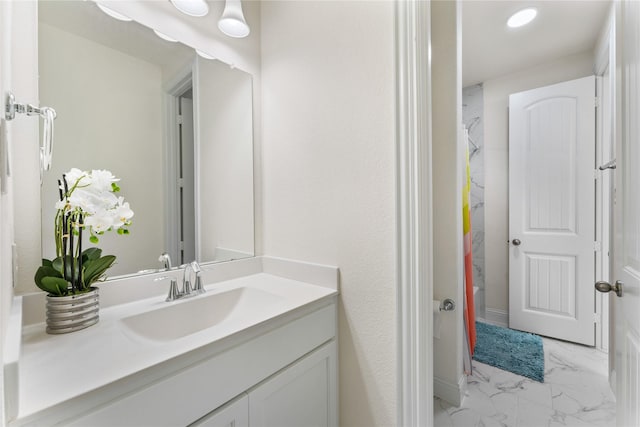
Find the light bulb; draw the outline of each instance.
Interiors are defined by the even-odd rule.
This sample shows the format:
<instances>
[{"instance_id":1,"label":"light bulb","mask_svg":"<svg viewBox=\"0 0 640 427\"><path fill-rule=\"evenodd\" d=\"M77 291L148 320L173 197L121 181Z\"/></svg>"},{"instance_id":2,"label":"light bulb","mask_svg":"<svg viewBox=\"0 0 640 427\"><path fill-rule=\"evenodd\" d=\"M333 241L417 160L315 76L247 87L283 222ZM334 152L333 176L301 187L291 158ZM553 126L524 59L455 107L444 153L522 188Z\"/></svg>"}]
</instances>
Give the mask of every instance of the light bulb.
<instances>
[{"instance_id":1,"label":"light bulb","mask_svg":"<svg viewBox=\"0 0 640 427\"><path fill-rule=\"evenodd\" d=\"M245 20L242 9L241 0L226 0L224 11L218 23L218 27L226 36L237 38L242 38L248 36L250 32L250 29Z\"/></svg>"},{"instance_id":2,"label":"light bulb","mask_svg":"<svg viewBox=\"0 0 640 427\"><path fill-rule=\"evenodd\" d=\"M173 5L180 11L185 14L196 17L201 17L207 15L209 8L207 3L203 0L170 0Z\"/></svg>"}]
</instances>

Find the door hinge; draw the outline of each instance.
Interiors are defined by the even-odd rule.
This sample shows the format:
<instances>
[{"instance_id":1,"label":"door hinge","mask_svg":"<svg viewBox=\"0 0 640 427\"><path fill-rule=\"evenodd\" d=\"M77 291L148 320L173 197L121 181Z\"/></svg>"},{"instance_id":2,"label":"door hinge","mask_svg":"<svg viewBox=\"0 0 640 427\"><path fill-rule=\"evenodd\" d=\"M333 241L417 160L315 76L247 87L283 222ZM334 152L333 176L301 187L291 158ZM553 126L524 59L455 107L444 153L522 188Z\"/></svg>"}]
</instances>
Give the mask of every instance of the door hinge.
<instances>
[{"instance_id":1,"label":"door hinge","mask_svg":"<svg viewBox=\"0 0 640 427\"><path fill-rule=\"evenodd\" d=\"M599 108L600 106L600 97L596 96L595 98L594 96L594 106L595 108Z\"/></svg>"},{"instance_id":2,"label":"door hinge","mask_svg":"<svg viewBox=\"0 0 640 427\"><path fill-rule=\"evenodd\" d=\"M595 241L594 244L594 251L596 252L600 252L602 250L601 243L600 241Z\"/></svg>"},{"instance_id":3,"label":"door hinge","mask_svg":"<svg viewBox=\"0 0 640 427\"><path fill-rule=\"evenodd\" d=\"M177 123L178 125L182 125L183 123L183 116L179 114L178 116L177 114L177 119L176 117Z\"/></svg>"},{"instance_id":4,"label":"door hinge","mask_svg":"<svg viewBox=\"0 0 640 427\"><path fill-rule=\"evenodd\" d=\"M602 317L600 313L594 313L594 322L596 325L600 325L602 320Z\"/></svg>"},{"instance_id":5,"label":"door hinge","mask_svg":"<svg viewBox=\"0 0 640 427\"><path fill-rule=\"evenodd\" d=\"M183 188L184 186L184 179L182 178L180 178L177 180L178 188Z\"/></svg>"}]
</instances>

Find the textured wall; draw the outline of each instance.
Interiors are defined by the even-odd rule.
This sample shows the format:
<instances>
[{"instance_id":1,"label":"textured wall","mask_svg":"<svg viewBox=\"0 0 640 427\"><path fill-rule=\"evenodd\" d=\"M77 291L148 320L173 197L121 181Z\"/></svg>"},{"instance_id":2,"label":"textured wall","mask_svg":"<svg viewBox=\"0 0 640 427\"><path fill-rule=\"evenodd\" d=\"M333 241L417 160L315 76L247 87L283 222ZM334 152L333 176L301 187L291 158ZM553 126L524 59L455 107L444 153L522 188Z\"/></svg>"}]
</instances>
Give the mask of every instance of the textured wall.
<instances>
[{"instance_id":1,"label":"textured wall","mask_svg":"<svg viewBox=\"0 0 640 427\"><path fill-rule=\"evenodd\" d=\"M480 291L476 296L476 306L480 309L476 316L484 317L484 304L483 299L485 283L484 276L485 254L484 244L485 238L484 197L484 147L483 102L483 88L482 83L464 88L462 92L462 110L463 122L469 133L470 168L471 174L471 197L473 245L474 285L479 287Z\"/></svg>"},{"instance_id":2,"label":"textured wall","mask_svg":"<svg viewBox=\"0 0 640 427\"><path fill-rule=\"evenodd\" d=\"M394 3L390 1L308 1L302 2L262 1L262 23L264 248L267 255L333 265L340 267L339 340L339 368L340 426L395 426L396 422L397 375L395 233L395 162Z\"/></svg>"}]
</instances>

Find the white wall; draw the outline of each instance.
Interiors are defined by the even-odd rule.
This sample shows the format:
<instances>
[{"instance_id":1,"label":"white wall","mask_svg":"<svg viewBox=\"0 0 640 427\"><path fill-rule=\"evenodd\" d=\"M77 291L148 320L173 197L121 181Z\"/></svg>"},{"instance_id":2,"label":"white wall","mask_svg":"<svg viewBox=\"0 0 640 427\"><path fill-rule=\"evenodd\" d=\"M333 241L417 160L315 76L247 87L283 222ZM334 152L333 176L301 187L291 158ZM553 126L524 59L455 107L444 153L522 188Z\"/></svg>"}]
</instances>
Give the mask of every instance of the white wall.
<instances>
[{"instance_id":1,"label":"white wall","mask_svg":"<svg viewBox=\"0 0 640 427\"><path fill-rule=\"evenodd\" d=\"M536 67L484 82L484 101L485 125L484 130L485 152L485 292L486 317L491 320L505 321L508 310L508 126L508 98L509 94L557 83L593 74L593 52L585 52L569 56Z\"/></svg>"},{"instance_id":2,"label":"white wall","mask_svg":"<svg viewBox=\"0 0 640 427\"><path fill-rule=\"evenodd\" d=\"M456 2L433 2L432 7L431 27L432 31L432 80L433 126L432 130L433 158L433 199L434 293L434 299L441 300L450 298L457 302L457 309L453 312L440 314L442 324L439 338L434 339L434 394L456 405L460 405L465 384L462 359L463 327L463 257L462 186L461 147L462 115L460 21L460 5Z\"/></svg>"},{"instance_id":3,"label":"white wall","mask_svg":"<svg viewBox=\"0 0 640 427\"><path fill-rule=\"evenodd\" d=\"M392 426L396 424L397 368L396 312L395 219L394 30L394 4L390 1L363 2L355 1L331 2L324 1L286 2L262 2L263 148L264 174L264 246L265 254L339 266L341 277L339 316L339 366L340 426Z\"/></svg>"},{"instance_id":4,"label":"white wall","mask_svg":"<svg viewBox=\"0 0 640 427\"><path fill-rule=\"evenodd\" d=\"M117 263L107 272L110 276L129 274L143 268L157 267L157 258L165 246L162 230L165 219L162 214L164 205L163 174L163 140L164 118L162 108L162 70L154 65L74 34L40 23L39 30L40 103L54 107L57 113L52 169L43 175L42 193L43 197L42 239L43 251L49 259L55 257L53 233L54 204L59 199L57 180L73 166L82 170L107 169L120 178L121 194L135 212L130 236L119 236L114 232L104 233L98 245L105 254L117 255ZM20 283L18 290L22 292L37 290L32 279L31 283ZM88 236L84 236L84 247L89 247Z\"/></svg>"},{"instance_id":5,"label":"white wall","mask_svg":"<svg viewBox=\"0 0 640 427\"><path fill-rule=\"evenodd\" d=\"M0 323L0 364L4 365L4 346L8 316L10 311L10 303L12 295L11 280L11 264L10 260L12 236L11 200L9 195L4 192L0 192ZM5 94L10 87L10 70L9 66L11 21L9 17L11 4L7 2L0 2L0 94ZM0 369L0 425L4 426L5 413L4 406L4 380L3 373L4 369ZM3 115L0 119L0 159L4 158L7 147L7 141L3 139L6 124ZM7 178L4 174L4 168L0 163L0 185L7 185ZM4 112L5 100L3 95L0 104Z\"/></svg>"},{"instance_id":6,"label":"white wall","mask_svg":"<svg viewBox=\"0 0 640 427\"><path fill-rule=\"evenodd\" d=\"M0 193L0 361L2 361L7 322L13 295L12 280L12 243L24 237L34 226L39 224L39 203L18 203L19 197L24 190L20 187L20 182L32 185L39 184L37 130L37 119L28 117L18 117L10 122L5 122L3 113L0 120L7 131L7 141L10 163L11 177L5 181L5 192ZM4 108L6 91L12 90L19 102L37 102L37 90L32 84L37 74L37 38L34 30L37 20L36 2L0 2L0 93L2 97L0 104ZM39 257L40 249L40 241L25 244L18 255L27 259ZM0 425L4 425L4 404L3 381L0 381ZM33 22L31 26L23 24Z\"/></svg>"}]
</instances>

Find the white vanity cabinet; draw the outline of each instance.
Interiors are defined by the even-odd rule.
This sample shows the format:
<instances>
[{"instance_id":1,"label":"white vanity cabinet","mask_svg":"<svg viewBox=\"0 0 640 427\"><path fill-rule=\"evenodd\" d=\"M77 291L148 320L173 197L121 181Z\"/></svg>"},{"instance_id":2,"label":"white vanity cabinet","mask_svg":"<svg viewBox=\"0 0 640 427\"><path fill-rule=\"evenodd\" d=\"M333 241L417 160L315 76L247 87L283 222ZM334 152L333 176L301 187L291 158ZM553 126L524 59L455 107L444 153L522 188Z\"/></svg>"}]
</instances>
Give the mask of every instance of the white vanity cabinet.
<instances>
[{"instance_id":1,"label":"white vanity cabinet","mask_svg":"<svg viewBox=\"0 0 640 427\"><path fill-rule=\"evenodd\" d=\"M207 415L189 426L190 427L249 427L249 413L248 398L245 392L243 395L229 403Z\"/></svg>"},{"instance_id":2,"label":"white vanity cabinet","mask_svg":"<svg viewBox=\"0 0 640 427\"><path fill-rule=\"evenodd\" d=\"M82 398L66 408L66 417L60 424L85 427L149 426L247 427L246 409L248 404L248 426L281 427L321 426L332 427L337 425L336 312L336 298L332 297L289 313L271 324L258 325L251 338L246 338L222 351L214 345L210 350L210 356L182 367L177 363L167 362L165 371L161 378L136 378L135 382L144 381L147 385L127 393L123 388L113 390L122 396L81 416L69 417L69 411L75 411L74 405L83 406Z\"/></svg>"},{"instance_id":3,"label":"white vanity cabinet","mask_svg":"<svg viewBox=\"0 0 640 427\"><path fill-rule=\"evenodd\" d=\"M336 373L336 344L332 341L294 364L288 368L270 378L249 392L249 409L250 427L331 427L337 425L337 417L336 398L337 394Z\"/></svg>"},{"instance_id":4,"label":"white vanity cabinet","mask_svg":"<svg viewBox=\"0 0 640 427\"><path fill-rule=\"evenodd\" d=\"M253 388L227 404L190 425L190 427L337 427L336 388L336 342L331 341Z\"/></svg>"}]
</instances>

